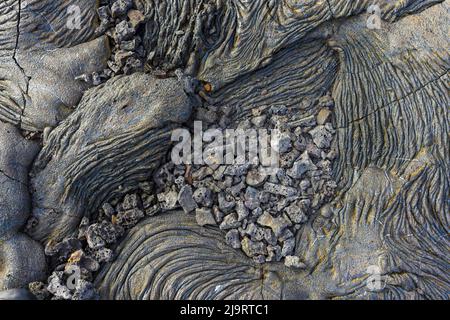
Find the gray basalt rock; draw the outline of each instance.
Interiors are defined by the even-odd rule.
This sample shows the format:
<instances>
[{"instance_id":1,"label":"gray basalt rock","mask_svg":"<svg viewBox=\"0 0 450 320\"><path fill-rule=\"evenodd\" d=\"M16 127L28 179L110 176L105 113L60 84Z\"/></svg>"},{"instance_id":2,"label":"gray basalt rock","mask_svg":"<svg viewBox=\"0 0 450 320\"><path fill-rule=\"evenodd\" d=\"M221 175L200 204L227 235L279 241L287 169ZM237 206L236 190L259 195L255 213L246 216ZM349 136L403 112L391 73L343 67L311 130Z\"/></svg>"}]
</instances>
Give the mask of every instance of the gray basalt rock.
<instances>
[{"instance_id":1,"label":"gray basalt rock","mask_svg":"<svg viewBox=\"0 0 450 320\"><path fill-rule=\"evenodd\" d=\"M178 201L183 209L186 213L190 213L196 209L198 207L195 201L194 202L192 187L187 185L182 187L178 195Z\"/></svg>"},{"instance_id":2,"label":"gray basalt rock","mask_svg":"<svg viewBox=\"0 0 450 320\"><path fill-rule=\"evenodd\" d=\"M28 283L39 280L43 280L45 278L46 264L44 253L41 245L24 234L18 233L8 239L0 241L0 264L2 267L0 271L0 290L4 290L27 287Z\"/></svg>"},{"instance_id":3,"label":"gray basalt rock","mask_svg":"<svg viewBox=\"0 0 450 320\"><path fill-rule=\"evenodd\" d=\"M14 126L0 122L0 248L0 290L5 290L26 287L29 282L42 279L45 274L46 264L42 246L25 235L19 232L25 223L30 213L30 197L28 191L28 172L30 165L38 150L38 146L32 142L25 140Z\"/></svg>"},{"instance_id":4,"label":"gray basalt rock","mask_svg":"<svg viewBox=\"0 0 450 320\"><path fill-rule=\"evenodd\" d=\"M8 237L16 233L25 223L30 213L30 198L28 190L28 171L32 161L38 151L38 145L30 141L25 140L14 126L0 122L0 144L1 148L0 157L0 239Z\"/></svg>"},{"instance_id":5,"label":"gray basalt rock","mask_svg":"<svg viewBox=\"0 0 450 320\"><path fill-rule=\"evenodd\" d=\"M89 0L73 1L7 0L0 4L1 27L0 36L0 102L0 120L14 124L31 131L41 131L48 126L55 126L70 113L79 101L84 91L89 87L86 83L75 80L76 76L104 70L109 51L105 36L94 40L95 20L95 3Z\"/></svg>"}]
</instances>

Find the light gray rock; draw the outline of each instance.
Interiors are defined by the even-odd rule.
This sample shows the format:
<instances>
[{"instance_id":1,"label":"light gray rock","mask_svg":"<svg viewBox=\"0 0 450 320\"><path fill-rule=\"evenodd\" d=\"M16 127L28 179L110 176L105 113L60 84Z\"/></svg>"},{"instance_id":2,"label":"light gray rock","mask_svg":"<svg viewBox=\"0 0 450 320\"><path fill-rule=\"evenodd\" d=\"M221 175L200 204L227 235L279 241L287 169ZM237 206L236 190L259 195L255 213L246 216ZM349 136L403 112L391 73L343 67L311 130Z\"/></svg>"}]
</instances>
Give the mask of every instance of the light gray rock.
<instances>
[{"instance_id":1,"label":"light gray rock","mask_svg":"<svg viewBox=\"0 0 450 320\"><path fill-rule=\"evenodd\" d=\"M132 26L128 21L123 21L116 25L116 30L115 28L117 42L120 43L123 41L127 41L132 39L132 38L135 34L135 30Z\"/></svg>"},{"instance_id":2,"label":"light gray rock","mask_svg":"<svg viewBox=\"0 0 450 320\"><path fill-rule=\"evenodd\" d=\"M133 2L132 0L117 0L112 4L111 9L111 16L114 18L116 18L124 15L132 8Z\"/></svg>"},{"instance_id":3,"label":"light gray rock","mask_svg":"<svg viewBox=\"0 0 450 320\"><path fill-rule=\"evenodd\" d=\"M91 257L99 263L109 262L113 260L114 255L112 250L104 247L102 247L92 252Z\"/></svg>"},{"instance_id":4,"label":"light gray rock","mask_svg":"<svg viewBox=\"0 0 450 320\"><path fill-rule=\"evenodd\" d=\"M227 232L225 237L226 243L235 249L239 249L241 248L241 244L238 230L234 229L232 229Z\"/></svg>"},{"instance_id":5,"label":"light gray rock","mask_svg":"<svg viewBox=\"0 0 450 320\"><path fill-rule=\"evenodd\" d=\"M284 241L283 244L281 254L284 257L288 256L293 254L295 247L295 238L292 237Z\"/></svg>"},{"instance_id":6,"label":"light gray rock","mask_svg":"<svg viewBox=\"0 0 450 320\"><path fill-rule=\"evenodd\" d=\"M297 224L306 222L308 218L306 214L302 208L296 203L293 203L285 209L285 211L292 222Z\"/></svg>"},{"instance_id":7,"label":"light gray rock","mask_svg":"<svg viewBox=\"0 0 450 320\"><path fill-rule=\"evenodd\" d=\"M291 223L286 219L282 216L276 217L274 217L267 212L265 212L258 218L257 222L262 226L271 228L275 235L275 236L279 237L282 233L287 227L291 226Z\"/></svg>"},{"instance_id":8,"label":"light gray rock","mask_svg":"<svg viewBox=\"0 0 450 320\"><path fill-rule=\"evenodd\" d=\"M314 164L309 156L307 151L305 151L300 157L298 161L294 162L293 166L291 169L287 170L287 174L291 177L295 179L301 179L302 177L306 172L316 170L317 168Z\"/></svg>"},{"instance_id":9,"label":"light gray rock","mask_svg":"<svg viewBox=\"0 0 450 320\"><path fill-rule=\"evenodd\" d=\"M267 117L266 115L260 115L262 116L253 117L251 120L252 124L256 127L258 128L263 127L264 123L265 124Z\"/></svg>"},{"instance_id":10,"label":"light gray rock","mask_svg":"<svg viewBox=\"0 0 450 320\"><path fill-rule=\"evenodd\" d=\"M157 197L159 203L162 209L166 211L171 210L177 207L178 195L178 194L174 188L166 190L163 192L158 194Z\"/></svg>"},{"instance_id":11,"label":"light gray rock","mask_svg":"<svg viewBox=\"0 0 450 320\"><path fill-rule=\"evenodd\" d=\"M243 189L247 186L246 185L244 181L242 181L238 183L227 189L226 191L234 197L238 197Z\"/></svg>"},{"instance_id":12,"label":"light gray rock","mask_svg":"<svg viewBox=\"0 0 450 320\"><path fill-rule=\"evenodd\" d=\"M224 172L225 175L236 176L240 177L241 176L245 175L248 171L250 167L250 164L248 163L244 163L246 164L239 164L231 165L227 166Z\"/></svg>"},{"instance_id":13,"label":"light gray rock","mask_svg":"<svg viewBox=\"0 0 450 320\"><path fill-rule=\"evenodd\" d=\"M248 217L249 213L249 211L247 207L246 207L242 201L238 201L236 205L236 210L235 208L237 215L238 213L238 221L242 221Z\"/></svg>"},{"instance_id":14,"label":"light gray rock","mask_svg":"<svg viewBox=\"0 0 450 320\"><path fill-rule=\"evenodd\" d=\"M261 207L259 207L255 208L253 211L252 209L252 214L251 212L253 218L256 218L260 216L261 214L262 216L263 211Z\"/></svg>"},{"instance_id":15,"label":"light gray rock","mask_svg":"<svg viewBox=\"0 0 450 320\"><path fill-rule=\"evenodd\" d=\"M129 194L125 195L124 199L122 203L122 208L123 210L127 210L139 208L142 206L142 202L140 198L137 194L133 193L134 194Z\"/></svg>"},{"instance_id":16,"label":"light gray rock","mask_svg":"<svg viewBox=\"0 0 450 320\"><path fill-rule=\"evenodd\" d=\"M198 208L196 209L195 210L195 215L197 223L201 226L210 225L216 225L216 221L213 214L212 209L208 208Z\"/></svg>"},{"instance_id":17,"label":"light gray rock","mask_svg":"<svg viewBox=\"0 0 450 320\"><path fill-rule=\"evenodd\" d=\"M278 151L280 154L284 154L290 151L292 147L292 141L290 135L287 133L281 133L279 137L278 144Z\"/></svg>"},{"instance_id":18,"label":"light gray rock","mask_svg":"<svg viewBox=\"0 0 450 320\"><path fill-rule=\"evenodd\" d=\"M116 211L112 205L108 203L105 203L102 205L102 209L104 213L107 217L109 217L113 216L116 212Z\"/></svg>"},{"instance_id":19,"label":"light gray rock","mask_svg":"<svg viewBox=\"0 0 450 320\"><path fill-rule=\"evenodd\" d=\"M229 200L227 200L227 195L224 193L222 192L218 194L218 202L219 208L222 212L226 214L230 212L235 208L236 204L232 199L232 198Z\"/></svg>"},{"instance_id":20,"label":"light gray rock","mask_svg":"<svg viewBox=\"0 0 450 320\"><path fill-rule=\"evenodd\" d=\"M311 135L316 146L321 149L330 148L333 137L332 132L331 132L323 125L319 125L313 129L309 132Z\"/></svg>"},{"instance_id":21,"label":"light gray rock","mask_svg":"<svg viewBox=\"0 0 450 320\"><path fill-rule=\"evenodd\" d=\"M302 262L298 256L286 256L285 259L285 263L284 261L285 266L291 268L302 269L306 268L306 265Z\"/></svg>"},{"instance_id":22,"label":"light gray rock","mask_svg":"<svg viewBox=\"0 0 450 320\"><path fill-rule=\"evenodd\" d=\"M93 284L83 279L78 279L80 280L76 281L75 292L73 293L72 300L96 300L98 297L98 295Z\"/></svg>"},{"instance_id":23,"label":"light gray rock","mask_svg":"<svg viewBox=\"0 0 450 320\"><path fill-rule=\"evenodd\" d=\"M53 272L48 279L48 283L47 290L53 295L57 298L65 300L68 300L72 298L72 294L71 292L64 282L63 277L63 273L64 272L61 271L57 272Z\"/></svg>"},{"instance_id":24,"label":"light gray rock","mask_svg":"<svg viewBox=\"0 0 450 320\"><path fill-rule=\"evenodd\" d=\"M178 201L180 204L185 213L190 213L194 211L197 207L197 203L194 201L192 187L188 185L186 185L181 188L179 193L178 196Z\"/></svg>"},{"instance_id":25,"label":"light gray rock","mask_svg":"<svg viewBox=\"0 0 450 320\"><path fill-rule=\"evenodd\" d=\"M193 192L193 197L195 201L199 206L210 207L213 205L213 195L211 190L205 187L201 187L197 189Z\"/></svg>"},{"instance_id":26,"label":"light gray rock","mask_svg":"<svg viewBox=\"0 0 450 320\"><path fill-rule=\"evenodd\" d=\"M264 184L264 183L267 179L267 174L257 169L253 169L247 173L246 180L247 185L255 187L259 187Z\"/></svg>"},{"instance_id":27,"label":"light gray rock","mask_svg":"<svg viewBox=\"0 0 450 320\"><path fill-rule=\"evenodd\" d=\"M264 191L274 194L290 197L297 195L298 191L294 188L281 185L273 184L275 183L266 182L264 185Z\"/></svg>"},{"instance_id":28,"label":"light gray rock","mask_svg":"<svg viewBox=\"0 0 450 320\"><path fill-rule=\"evenodd\" d=\"M238 216L237 213L233 212L225 216L222 223L219 226L221 230L226 230L238 228L241 224L238 220Z\"/></svg>"},{"instance_id":29,"label":"light gray rock","mask_svg":"<svg viewBox=\"0 0 450 320\"><path fill-rule=\"evenodd\" d=\"M247 187L244 196L244 203L246 207L250 210L254 210L260 206L260 195L261 195L260 191L252 187Z\"/></svg>"},{"instance_id":30,"label":"light gray rock","mask_svg":"<svg viewBox=\"0 0 450 320\"><path fill-rule=\"evenodd\" d=\"M265 239L266 229L259 227L257 224L253 223L249 223L244 231L244 234L248 235L252 241L261 241Z\"/></svg>"},{"instance_id":31,"label":"light gray rock","mask_svg":"<svg viewBox=\"0 0 450 320\"><path fill-rule=\"evenodd\" d=\"M264 239L269 245L276 246L278 241L277 237L275 236L274 232L267 228L264 228Z\"/></svg>"}]
</instances>

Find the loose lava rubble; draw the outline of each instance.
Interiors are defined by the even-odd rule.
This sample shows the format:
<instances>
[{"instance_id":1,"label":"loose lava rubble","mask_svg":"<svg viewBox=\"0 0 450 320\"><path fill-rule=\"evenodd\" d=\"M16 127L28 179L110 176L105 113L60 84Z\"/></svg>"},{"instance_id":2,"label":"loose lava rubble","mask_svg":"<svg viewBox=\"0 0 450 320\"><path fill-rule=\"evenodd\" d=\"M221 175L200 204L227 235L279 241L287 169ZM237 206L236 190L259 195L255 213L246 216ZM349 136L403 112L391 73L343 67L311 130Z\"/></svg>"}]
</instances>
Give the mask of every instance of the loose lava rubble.
<instances>
[{"instance_id":1,"label":"loose lava rubble","mask_svg":"<svg viewBox=\"0 0 450 320\"><path fill-rule=\"evenodd\" d=\"M245 129L278 129L280 133L278 147L280 156L279 168L267 175L262 166L249 163L241 165L175 165L168 154L167 162L156 171L152 181L142 183L139 190L124 197L104 204L93 221L83 218L76 233L59 243L50 243L45 249L52 272L46 283L34 282L29 285L30 290L40 299L98 299L92 282L101 265L114 260L114 249L128 230L146 217L180 208L187 214L194 215L199 226L215 226L223 230L226 243L232 247L242 251L258 263L283 261L287 267L304 268L302 261L295 254L295 235L309 219L315 215L321 207L332 199L337 186L332 177L332 166L336 157L335 132L332 121L334 103L329 94L317 100L313 109L318 111L306 117L300 117L295 109L282 106L263 106L252 110L249 116L237 123L236 128ZM194 118L203 123L203 130L215 128L224 130L230 128L231 116L235 113L232 107L219 108L212 106L198 108ZM74 272L74 265L80 269L80 279L69 289L68 284ZM204 154L209 147L204 144ZM323 216L329 213L320 211Z\"/></svg>"},{"instance_id":2,"label":"loose lava rubble","mask_svg":"<svg viewBox=\"0 0 450 320\"><path fill-rule=\"evenodd\" d=\"M227 244L242 251L257 263L276 262L283 261L287 267L302 268L306 267L299 258L295 255L295 235L310 218L314 216L323 205L332 199L337 186L332 177L332 166L336 157L335 130L332 125L334 103L329 93L316 101L313 108L316 112L305 117L299 115L298 110L281 105L263 106L254 109L243 120L235 122L235 129L277 129L280 133L278 147L280 156L279 167L268 175L262 166L250 162L240 165L176 165L171 161L169 153L166 163L155 172L153 180L142 184L136 192L104 204L93 221L83 218L76 233L58 243L49 243L45 249L52 272L46 282L34 282L29 284L29 289L38 299L69 300L99 299L92 282L101 266L114 260L114 250L127 231L146 217L179 208L187 214L194 215L199 226L216 226L222 230ZM101 22L97 34L107 34L112 44L112 56L102 74L80 75L77 79L97 85L116 75L144 71L146 53L142 45L139 28L145 20L144 10L139 1L126 0L102 1L98 13ZM204 131L211 129L230 129L236 110L232 107L205 106L197 109L194 120L202 121ZM204 144L203 152L208 153L209 146ZM80 279L74 280L78 269Z\"/></svg>"},{"instance_id":3,"label":"loose lava rubble","mask_svg":"<svg viewBox=\"0 0 450 320\"><path fill-rule=\"evenodd\" d=\"M117 75L123 74L127 75L139 71L144 71L144 66L147 61L147 55L142 42L141 34L146 20L143 4L139 1L133 0L101 0L97 12L100 22L100 24L96 31L96 35L106 34L110 40L112 55L107 63L108 67L101 73L83 74L76 77L77 80L84 81L95 86L100 84Z\"/></svg>"},{"instance_id":4,"label":"loose lava rubble","mask_svg":"<svg viewBox=\"0 0 450 320\"><path fill-rule=\"evenodd\" d=\"M328 94L318 101L315 107L318 112L303 119L298 116L298 110L281 106L264 106L253 109L250 116L237 123L236 128L241 129L266 129L278 129L280 133L278 147L280 156L279 167L269 174L263 166L249 162L241 165L175 165L170 161L156 172L154 182L158 193L157 197L162 206L172 210L179 205L188 214L195 214L196 221L200 226L215 225L226 232L225 237L227 244L236 249L240 249L257 263L284 261L287 266L299 267L303 266L299 259L293 256L295 247L295 234L309 218L326 203L332 199L337 186L331 175L333 162L336 157L334 142L335 131L332 125L332 115L333 101ZM196 118L204 124L209 122L207 129L228 129L231 122L230 116L235 113L233 108L220 108L210 107L198 109ZM202 152L208 156L212 147L205 145Z\"/></svg>"}]
</instances>

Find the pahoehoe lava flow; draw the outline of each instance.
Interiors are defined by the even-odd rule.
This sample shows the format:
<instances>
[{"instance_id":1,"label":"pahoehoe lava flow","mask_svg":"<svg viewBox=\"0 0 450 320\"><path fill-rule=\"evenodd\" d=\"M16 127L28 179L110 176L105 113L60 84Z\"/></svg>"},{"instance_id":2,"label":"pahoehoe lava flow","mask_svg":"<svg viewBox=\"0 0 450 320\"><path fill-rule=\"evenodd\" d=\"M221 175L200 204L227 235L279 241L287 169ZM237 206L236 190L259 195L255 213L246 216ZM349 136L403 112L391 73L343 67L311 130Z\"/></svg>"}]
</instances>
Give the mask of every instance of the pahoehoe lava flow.
<instances>
[{"instance_id":1,"label":"pahoehoe lava flow","mask_svg":"<svg viewBox=\"0 0 450 320\"><path fill-rule=\"evenodd\" d=\"M447 299L450 291L450 241L448 236L450 217L449 17L449 0L329 0L325 1L293 0L56 0L3 0L0 7L0 299L135 299ZM268 172L261 159L230 163L215 153L223 147L251 153L253 133L259 144L268 132L278 140L265 145L279 156L277 166ZM179 142L174 137L189 139L189 160L178 161ZM74 269L79 271L75 285L68 283ZM197 147L200 122L204 133ZM374 272L381 281L369 282Z\"/></svg>"}]
</instances>

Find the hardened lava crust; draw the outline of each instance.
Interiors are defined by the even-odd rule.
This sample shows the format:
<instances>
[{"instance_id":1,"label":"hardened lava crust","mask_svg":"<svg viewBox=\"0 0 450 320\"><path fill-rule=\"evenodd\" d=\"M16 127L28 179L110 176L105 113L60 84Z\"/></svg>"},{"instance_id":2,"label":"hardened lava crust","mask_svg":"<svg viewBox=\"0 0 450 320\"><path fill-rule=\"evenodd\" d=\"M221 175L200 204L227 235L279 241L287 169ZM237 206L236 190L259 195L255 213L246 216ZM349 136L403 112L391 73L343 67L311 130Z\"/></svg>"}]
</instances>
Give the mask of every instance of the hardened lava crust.
<instances>
[{"instance_id":1,"label":"hardened lava crust","mask_svg":"<svg viewBox=\"0 0 450 320\"><path fill-rule=\"evenodd\" d=\"M449 0L252 0L3 0L0 4L0 299L79 300L102 299L122 300L175 299L448 299L450 290L450 119L449 115L450 7Z\"/></svg>"}]
</instances>

